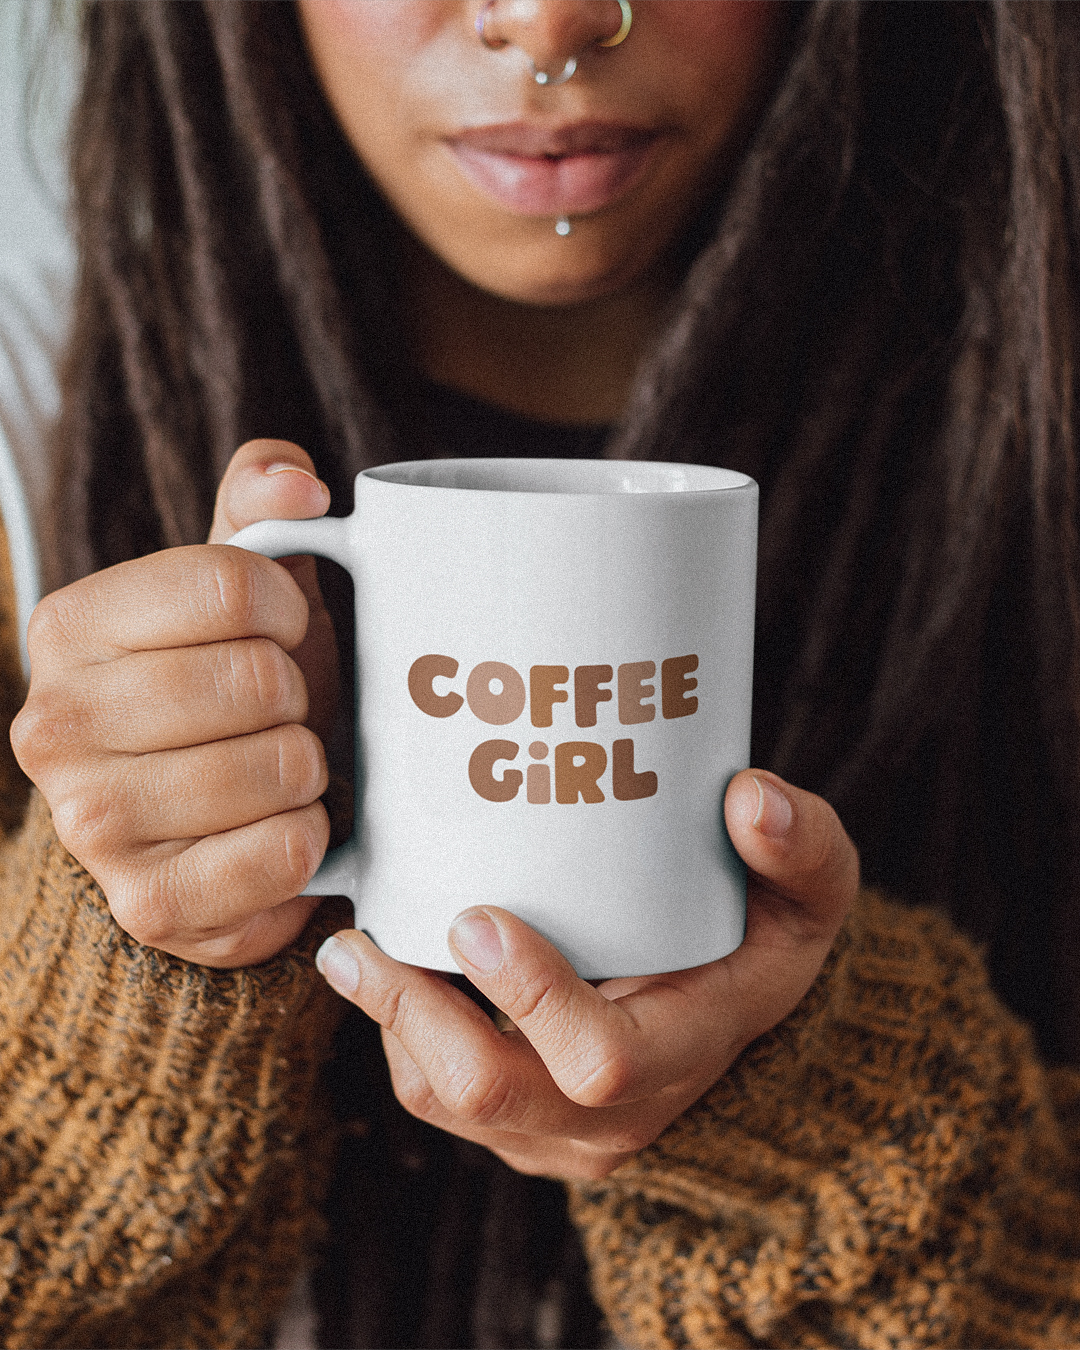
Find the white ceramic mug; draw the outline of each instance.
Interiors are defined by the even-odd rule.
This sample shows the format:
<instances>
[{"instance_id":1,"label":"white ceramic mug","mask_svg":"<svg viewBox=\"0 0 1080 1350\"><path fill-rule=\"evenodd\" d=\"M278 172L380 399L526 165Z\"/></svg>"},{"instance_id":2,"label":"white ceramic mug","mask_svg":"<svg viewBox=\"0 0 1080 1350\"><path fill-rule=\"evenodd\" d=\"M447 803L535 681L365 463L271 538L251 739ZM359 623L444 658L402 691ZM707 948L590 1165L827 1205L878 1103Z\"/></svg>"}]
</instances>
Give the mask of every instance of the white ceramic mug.
<instances>
[{"instance_id":1,"label":"white ceramic mug","mask_svg":"<svg viewBox=\"0 0 1080 1350\"><path fill-rule=\"evenodd\" d=\"M454 917L469 905L491 903L513 911L556 945L584 978L656 973L710 962L739 946L745 926L745 873L722 824L726 783L749 759L758 489L747 476L714 467L627 461L476 459L398 463L358 474L354 513L347 518L259 522L230 541L266 555L319 554L348 568L355 585L357 669L356 828L353 838L327 856L305 893L349 895L360 927L395 959L455 972L445 936Z\"/></svg>"}]
</instances>

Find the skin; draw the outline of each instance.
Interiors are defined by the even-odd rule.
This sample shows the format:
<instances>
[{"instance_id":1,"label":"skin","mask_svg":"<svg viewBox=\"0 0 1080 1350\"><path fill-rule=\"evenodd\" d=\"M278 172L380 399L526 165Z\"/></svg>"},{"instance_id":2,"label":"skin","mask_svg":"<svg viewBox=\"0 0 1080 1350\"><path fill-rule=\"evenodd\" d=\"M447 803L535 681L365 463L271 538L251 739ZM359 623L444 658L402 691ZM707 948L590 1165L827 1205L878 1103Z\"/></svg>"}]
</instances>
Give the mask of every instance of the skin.
<instances>
[{"instance_id":1,"label":"skin","mask_svg":"<svg viewBox=\"0 0 1080 1350\"><path fill-rule=\"evenodd\" d=\"M412 329L418 354L434 375L524 412L587 421L618 416L631 372L670 295L668 245L741 137L776 48L776 15L767 5L636 0L631 43L605 54L589 45L614 29L609 0L509 0L495 9L506 47L487 52L474 36L475 4L303 1L303 19L316 67L345 131L410 229ZM316 869L328 840L323 749L337 690L333 636L309 558L274 562L223 545L235 530L258 519L319 517L330 501L305 450L283 441L252 441L238 450L220 486L209 543L120 564L46 598L30 623L31 692L11 731L17 758L48 800L60 839L100 883L118 922L138 940L207 966L237 967L268 959L298 936L318 901L296 896ZM745 1046L788 1014L812 983L858 888L858 855L828 804L760 770L735 776L724 801L728 833L749 868L747 940L728 958L693 970L593 986L579 979L558 952L504 908L466 909L449 932L450 949L467 977L506 1014L504 1031L439 975L392 961L351 928L324 944L318 965L333 986L381 1023L396 1095L417 1117L485 1145L522 1171L596 1179L652 1140L723 1073ZM449 171L438 121L650 114L651 99L674 129L633 191L576 221L570 239L556 237L551 222L499 206ZM522 53L549 69L584 51L578 76L561 88L541 91L529 80ZM590 361L605 380L580 375Z\"/></svg>"},{"instance_id":2,"label":"skin","mask_svg":"<svg viewBox=\"0 0 1080 1350\"><path fill-rule=\"evenodd\" d=\"M319 798L328 781L323 747L336 697L336 647L310 559L274 563L219 543L255 519L323 514L330 492L314 478L310 459L294 445L263 440L240 447L220 487L209 545L174 549L109 568L44 598L27 629L33 674L28 699L12 725L11 738L17 759L48 800L59 838L102 886L118 924L140 941L201 964L233 968L266 960L298 936L319 901L297 896L320 862L329 836L329 821Z\"/></svg>"},{"instance_id":3,"label":"skin","mask_svg":"<svg viewBox=\"0 0 1080 1350\"><path fill-rule=\"evenodd\" d=\"M475 32L476 3L406 0L390 4L351 0L299 0L301 18L316 72L348 138L408 230L406 245L413 338L421 362L438 379L529 415L564 422L605 422L619 416L641 354L658 329L673 291L668 251L709 187L737 150L767 88L781 34L782 10L775 3L685 0L637 0L630 37L618 47L603 52L591 44L614 33L619 17L614 0L500 0L488 16L487 33L507 45L496 52L482 47ZM574 216L571 236L556 236L553 216L515 213L492 201L463 176L446 144L462 128L524 120L549 129L592 117L658 130L661 137L649 169L632 190L602 210ZM541 90L528 76L525 57L554 72L573 54L581 54L578 73L565 85Z\"/></svg>"}]
</instances>

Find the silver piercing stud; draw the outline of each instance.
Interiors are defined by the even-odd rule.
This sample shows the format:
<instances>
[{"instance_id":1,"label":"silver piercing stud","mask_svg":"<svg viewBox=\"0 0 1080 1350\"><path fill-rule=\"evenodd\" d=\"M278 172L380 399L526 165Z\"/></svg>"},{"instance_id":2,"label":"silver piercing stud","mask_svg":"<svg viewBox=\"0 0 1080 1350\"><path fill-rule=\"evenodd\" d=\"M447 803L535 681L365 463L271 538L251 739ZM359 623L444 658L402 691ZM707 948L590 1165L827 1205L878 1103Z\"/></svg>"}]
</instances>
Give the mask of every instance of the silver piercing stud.
<instances>
[{"instance_id":1,"label":"silver piercing stud","mask_svg":"<svg viewBox=\"0 0 1080 1350\"><path fill-rule=\"evenodd\" d=\"M533 61L529 57L532 76L537 85L548 87L555 87L566 83L574 74L577 68L577 56L571 56L567 61L562 71L558 75L552 76L546 71L538 69Z\"/></svg>"},{"instance_id":2,"label":"silver piercing stud","mask_svg":"<svg viewBox=\"0 0 1080 1350\"><path fill-rule=\"evenodd\" d=\"M572 227L569 219L565 216L557 219L555 226L556 233L561 237L565 237L570 235Z\"/></svg>"}]
</instances>

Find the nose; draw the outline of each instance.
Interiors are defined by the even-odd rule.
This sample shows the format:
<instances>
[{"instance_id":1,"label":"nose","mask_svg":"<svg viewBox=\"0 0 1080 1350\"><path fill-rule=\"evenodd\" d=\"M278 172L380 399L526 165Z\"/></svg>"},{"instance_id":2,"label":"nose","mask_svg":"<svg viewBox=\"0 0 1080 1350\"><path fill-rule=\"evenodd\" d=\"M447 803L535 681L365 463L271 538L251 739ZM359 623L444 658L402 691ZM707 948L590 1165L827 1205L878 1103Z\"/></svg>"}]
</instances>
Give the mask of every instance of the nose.
<instances>
[{"instance_id":1,"label":"nose","mask_svg":"<svg viewBox=\"0 0 1080 1350\"><path fill-rule=\"evenodd\" d=\"M623 30L623 7L615 0L487 0L479 9L476 22L477 30L486 45L494 48L511 45L523 50L538 71L560 70L573 58L579 58L588 47L608 42Z\"/></svg>"}]
</instances>

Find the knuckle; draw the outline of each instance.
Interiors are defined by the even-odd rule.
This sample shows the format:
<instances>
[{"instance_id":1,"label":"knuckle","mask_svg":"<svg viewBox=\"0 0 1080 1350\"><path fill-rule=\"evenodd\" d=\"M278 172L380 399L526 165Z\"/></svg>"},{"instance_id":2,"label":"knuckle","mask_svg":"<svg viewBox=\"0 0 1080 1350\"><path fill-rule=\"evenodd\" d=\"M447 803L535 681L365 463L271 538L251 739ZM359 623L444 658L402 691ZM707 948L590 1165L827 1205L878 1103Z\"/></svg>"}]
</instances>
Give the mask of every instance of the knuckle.
<instances>
[{"instance_id":1,"label":"knuckle","mask_svg":"<svg viewBox=\"0 0 1080 1350\"><path fill-rule=\"evenodd\" d=\"M448 1103L454 1115L465 1124L482 1127L505 1123L507 1118L513 1114L515 1095L513 1084L505 1073L474 1069L454 1076L448 1083Z\"/></svg>"},{"instance_id":2,"label":"knuckle","mask_svg":"<svg viewBox=\"0 0 1080 1350\"><path fill-rule=\"evenodd\" d=\"M625 1099L631 1091L635 1076L635 1066L631 1056L624 1047L600 1043L577 1067L571 1082L558 1081L560 1088L570 1100L581 1106L593 1108L612 1106Z\"/></svg>"},{"instance_id":3,"label":"knuckle","mask_svg":"<svg viewBox=\"0 0 1080 1350\"><path fill-rule=\"evenodd\" d=\"M816 827L808 831L802 850L800 871L809 879L817 879L829 872L833 865L838 823L830 808L826 809Z\"/></svg>"},{"instance_id":4,"label":"knuckle","mask_svg":"<svg viewBox=\"0 0 1080 1350\"><path fill-rule=\"evenodd\" d=\"M570 991L557 979L543 972L533 978L524 980L517 988L507 992L505 1010L514 1023L525 1026L531 1022L551 1024L563 1014L571 997Z\"/></svg>"},{"instance_id":5,"label":"knuckle","mask_svg":"<svg viewBox=\"0 0 1080 1350\"><path fill-rule=\"evenodd\" d=\"M225 548L213 551L212 583L206 590L207 599L219 616L245 632L251 628L259 607L259 573L252 555L242 550Z\"/></svg>"},{"instance_id":6,"label":"knuckle","mask_svg":"<svg viewBox=\"0 0 1080 1350\"><path fill-rule=\"evenodd\" d=\"M82 718L69 696L56 689L39 690L32 692L12 723L10 734L11 744L19 763L32 778L72 755L81 742Z\"/></svg>"},{"instance_id":7,"label":"knuckle","mask_svg":"<svg viewBox=\"0 0 1080 1350\"><path fill-rule=\"evenodd\" d=\"M151 944L183 959L194 961L201 965L222 968L234 968L251 963L251 924L245 923L232 928L194 929L188 932L176 931Z\"/></svg>"},{"instance_id":8,"label":"knuckle","mask_svg":"<svg viewBox=\"0 0 1080 1350\"><path fill-rule=\"evenodd\" d=\"M299 721L307 710L298 708L296 668L278 644L267 638L255 638L229 645L230 666L229 677L251 692L260 708L276 722L290 720L295 713L300 712Z\"/></svg>"},{"instance_id":9,"label":"knuckle","mask_svg":"<svg viewBox=\"0 0 1080 1350\"><path fill-rule=\"evenodd\" d=\"M309 807L290 813L281 834L281 870L278 880L285 890L297 895L314 875L323 858L329 839L329 819L322 803L315 802Z\"/></svg>"},{"instance_id":10,"label":"knuckle","mask_svg":"<svg viewBox=\"0 0 1080 1350\"><path fill-rule=\"evenodd\" d=\"M28 648L32 656L37 650L49 647L51 635L57 623L58 593L54 592L44 597L35 607L28 622L26 636Z\"/></svg>"},{"instance_id":11,"label":"knuckle","mask_svg":"<svg viewBox=\"0 0 1080 1350\"><path fill-rule=\"evenodd\" d=\"M399 1081L398 1077L394 1077L394 1092L399 1104L411 1115L424 1121L438 1108L438 1101L430 1086L420 1074L410 1075L405 1081Z\"/></svg>"},{"instance_id":12,"label":"knuckle","mask_svg":"<svg viewBox=\"0 0 1080 1350\"><path fill-rule=\"evenodd\" d=\"M45 596L37 605L31 615L27 628L27 647L33 663L44 660L51 651L70 642L73 633L79 629L84 617L85 609L78 597L78 587L69 587Z\"/></svg>"},{"instance_id":13,"label":"knuckle","mask_svg":"<svg viewBox=\"0 0 1080 1350\"><path fill-rule=\"evenodd\" d=\"M611 1130L603 1139L603 1148L604 1156L618 1155L624 1157L637 1153L652 1144L661 1131L647 1124L642 1123Z\"/></svg>"},{"instance_id":14,"label":"knuckle","mask_svg":"<svg viewBox=\"0 0 1080 1350\"><path fill-rule=\"evenodd\" d=\"M161 947L176 936L174 888L169 878L170 868L163 877L161 870L154 868L141 875L122 875L104 887L111 913L119 926L139 943L152 947Z\"/></svg>"},{"instance_id":15,"label":"knuckle","mask_svg":"<svg viewBox=\"0 0 1080 1350\"><path fill-rule=\"evenodd\" d=\"M548 1155L545 1151L535 1155L502 1149L492 1148L497 1157L511 1169L525 1176L538 1176L549 1178L556 1172L561 1177L569 1179L577 1177L574 1163L563 1160L557 1169L553 1169Z\"/></svg>"},{"instance_id":16,"label":"knuckle","mask_svg":"<svg viewBox=\"0 0 1080 1350\"><path fill-rule=\"evenodd\" d=\"M121 844L128 841L132 832L127 806L122 796L105 783L98 782L93 785L84 785L80 791L68 793L50 805L57 836L73 855L85 863L99 859L103 861L113 855Z\"/></svg>"},{"instance_id":17,"label":"knuckle","mask_svg":"<svg viewBox=\"0 0 1080 1350\"><path fill-rule=\"evenodd\" d=\"M328 779L325 755L321 742L309 729L299 724L291 723L277 729L277 784L293 800L305 803L315 800L325 789Z\"/></svg>"},{"instance_id":18,"label":"knuckle","mask_svg":"<svg viewBox=\"0 0 1080 1350\"><path fill-rule=\"evenodd\" d=\"M404 1033L408 1015L408 998L406 989L387 980L378 985L369 983L365 990L365 1006L368 1012L382 1028L404 1043L405 1039Z\"/></svg>"},{"instance_id":19,"label":"knuckle","mask_svg":"<svg viewBox=\"0 0 1080 1350\"><path fill-rule=\"evenodd\" d=\"M859 871L858 853L833 809L826 804L817 829L810 831L800 871L804 880L814 888L839 886L853 894L858 885Z\"/></svg>"}]
</instances>

